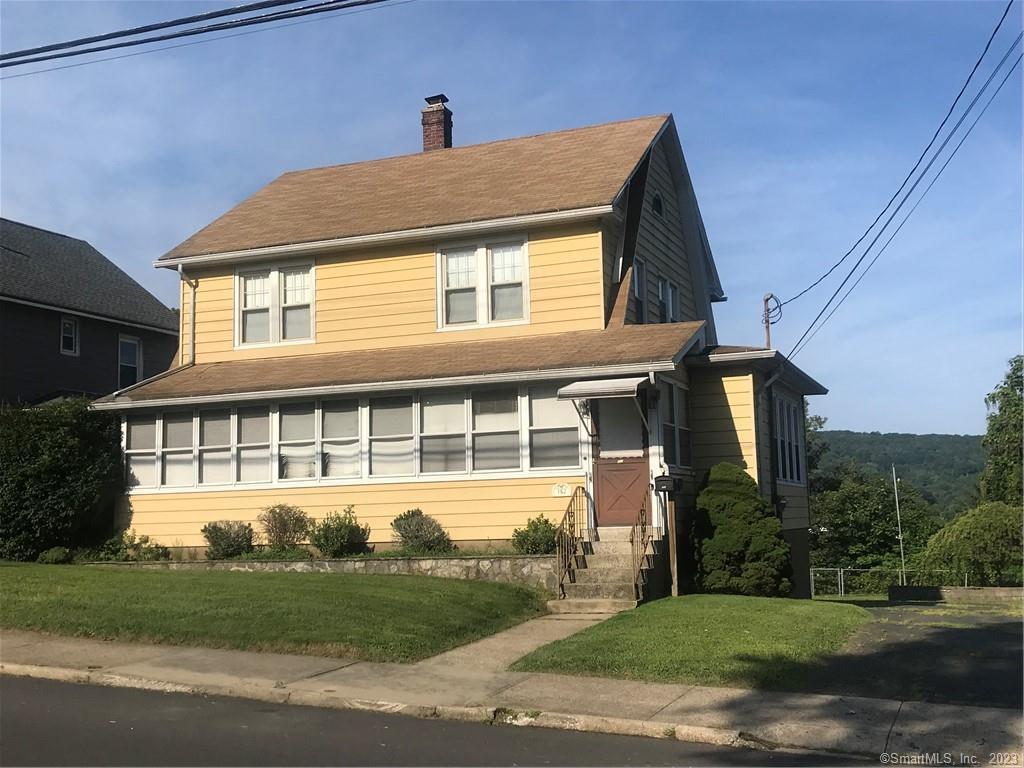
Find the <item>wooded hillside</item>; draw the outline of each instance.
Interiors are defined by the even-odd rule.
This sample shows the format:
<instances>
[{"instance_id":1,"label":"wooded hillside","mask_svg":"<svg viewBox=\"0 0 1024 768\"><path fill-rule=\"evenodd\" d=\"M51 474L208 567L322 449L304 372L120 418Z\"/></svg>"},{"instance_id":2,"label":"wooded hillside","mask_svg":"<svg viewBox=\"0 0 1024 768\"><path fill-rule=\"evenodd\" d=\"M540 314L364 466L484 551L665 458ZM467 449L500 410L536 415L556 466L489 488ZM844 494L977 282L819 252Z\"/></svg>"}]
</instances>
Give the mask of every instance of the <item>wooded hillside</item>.
<instances>
[{"instance_id":1,"label":"wooded hillside","mask_svg":"<svg viewBox=\"0 0 1024 768\"><path fill-rule=\"evenodd\" d=\"M985 464L981 436L937 434L922 435L834 430L823 430L820 435L830 448L822 458L820 469L827 473L851 461L870 467L882 473L890 472L890 465L895 463L898 475L917 488L943 518L947 519L976 502L977 479Z\"/></svg>"}]
</instances>

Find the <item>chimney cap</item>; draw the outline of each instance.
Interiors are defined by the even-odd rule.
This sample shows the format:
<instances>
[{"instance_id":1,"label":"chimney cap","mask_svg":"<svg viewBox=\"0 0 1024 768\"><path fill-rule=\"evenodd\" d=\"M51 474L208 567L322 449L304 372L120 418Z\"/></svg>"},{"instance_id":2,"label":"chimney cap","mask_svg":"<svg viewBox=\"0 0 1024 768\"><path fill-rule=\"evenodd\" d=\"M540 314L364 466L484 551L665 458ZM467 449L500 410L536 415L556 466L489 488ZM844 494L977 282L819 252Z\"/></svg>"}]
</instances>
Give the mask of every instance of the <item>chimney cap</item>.
<instances>
[{"instance_id":1,"label":"chimney cap","mask_svg":"<svg viewBox=\"0 0 1024 768\"><path fill-rule=\"evenodd\" d=\"M448 97L445 94L442 93L426 97L425 100L428 105L444 104L449 101Z\"/></svg>"}]
</instances>

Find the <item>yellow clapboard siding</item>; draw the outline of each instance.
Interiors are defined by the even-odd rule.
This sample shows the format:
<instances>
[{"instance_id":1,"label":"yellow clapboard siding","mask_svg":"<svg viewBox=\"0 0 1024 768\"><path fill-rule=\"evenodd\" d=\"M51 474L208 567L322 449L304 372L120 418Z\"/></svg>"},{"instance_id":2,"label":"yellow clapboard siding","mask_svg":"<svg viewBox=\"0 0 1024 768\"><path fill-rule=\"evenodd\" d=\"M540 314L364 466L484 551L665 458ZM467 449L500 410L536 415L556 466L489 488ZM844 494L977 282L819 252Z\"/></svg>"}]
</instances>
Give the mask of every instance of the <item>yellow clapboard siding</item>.
<instances>
[{"instance_id":1,"label":"yellow clapboard siding","mask_svg":"<svg viewBox=\"0 0 1024 768\"><path fill-rule=\"evenodd\" d=\"M301 507L316 520L351 503L360 521L371 525L371 542L390 542L392 520L407 509L417 507L438 519L449 531L455 540L510 539L513 529L523 526L529 518L542 514L556 522L561 518L570 499L552 495L552 486L564 483L572 487L583 482L583 476L570 474L562 477L524 477L489 480L464 480L332 486L280 486L268 489L236 489L215 492L137 493L130 496L131 525L138 534L145 534L168 546L200 546L204 544L200 529L205 523L217 520L239 520L251 523L258 528L257 518L262 508L277 503L288 503Z\"/></svg>"},{"instance_id":2,"label":"yellow clapboard siding","mask_svg":"<svg viewBox=\"0 0 1024 768\"><path fill-rule=\"evenodd\" d=\"M694 447L695 463L700 470L705 470L720 462L726 461L741 464L756 481L759 475L757 463L758 453L756 442L754 395L754 382L752 374L724 374L712 369L690 372L691 432Z\"/></svg>"},{"instance_id":3,"label":"yellow clapboard siding","mask_svg":"<svg viewBox=\"0 0 1024 768\"><path fill-rule=\"evenodd\" d=\"M234 349L234 269L230 266L204 269L195 274L199 282L196 300L196 362L206 362L310 354L517 337L603 327L604 309L601 236L598 223L553 227L528 233L530 322L523 324L438 332L436 313L436 259L433 243L370 249L356 253L336 253L317 257L315 273L315 343ZM183 326L187 326L188 297L182 288ZM189 342L187 332L182 335L182 350Z\"/></svg>"}]
</instances>

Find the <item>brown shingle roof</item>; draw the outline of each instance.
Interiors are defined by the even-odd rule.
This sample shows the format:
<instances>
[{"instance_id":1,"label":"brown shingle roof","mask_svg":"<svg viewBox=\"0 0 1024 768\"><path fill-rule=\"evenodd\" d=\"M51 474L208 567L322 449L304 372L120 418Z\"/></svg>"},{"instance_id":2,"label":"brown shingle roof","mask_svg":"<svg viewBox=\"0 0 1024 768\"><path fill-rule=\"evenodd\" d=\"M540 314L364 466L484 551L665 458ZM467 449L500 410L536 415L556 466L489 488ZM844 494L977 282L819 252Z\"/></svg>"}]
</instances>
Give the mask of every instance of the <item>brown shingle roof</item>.
<instances>
[{"instance_id":1,"label":"brown shingle roof","mask_svg":"<svg viewBox=\"0 0 1024 768\"><path fill-rule=\"evenodd\" d=\"M338 353L207 363L182 368L142 384L120 396L102 398L98 403L124 403L142 401L352 385L365 385L522 372L535 372L634 364L643 365L670 361L693 340L703 321L654 325L630 325L614 328L488 341L461 342Z\"/></svg>"},{"instance_id":2,"label":"brown shingle roof","mask_svg":"<svg viewBox=\"0 0 1024 768\"><path fill-rule=\"evenodd\" d=\"M164 255L165 259L300 243L605 205L610 204L668 117L656 116L552 133L365 162L286 173Z\"/></svg>"}]
</instances>

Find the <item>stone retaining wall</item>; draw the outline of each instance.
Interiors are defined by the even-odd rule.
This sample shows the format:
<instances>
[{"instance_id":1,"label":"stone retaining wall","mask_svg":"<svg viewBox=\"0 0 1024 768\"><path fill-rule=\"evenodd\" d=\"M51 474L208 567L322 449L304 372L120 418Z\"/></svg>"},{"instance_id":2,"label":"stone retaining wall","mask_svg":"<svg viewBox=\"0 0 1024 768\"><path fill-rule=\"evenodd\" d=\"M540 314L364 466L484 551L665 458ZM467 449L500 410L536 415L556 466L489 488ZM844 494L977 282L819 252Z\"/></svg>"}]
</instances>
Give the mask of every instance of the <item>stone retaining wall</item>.
<instances>
[{"instance_id":1,"label":"stone retaining wall","mask_svg":"<svg viewBox=\"0 0 1024 768\"><path fill-rule=\"evenodd\" d=\"M894 601L941 601L955 603L976 603L999 602L1018 600L1022 598L1022 587L948 587L902 586L889 586L889 600Z\"/></svg>"},{"instance_id":2,"label":"stone retaining wall","mask_svg":"<svg viewBox=\"0 0 1024 768\"><path fill-rule=\"evenodd\" d=\"M89 565L103 565L146 570L202 570L260 572L324 572L416 575L522 584L537 589L555 592L554 556L493 556L378 558L351 558L327 560L287 561L172 561L116 563L93 563Z\"/></svg>"}]
</instances>

